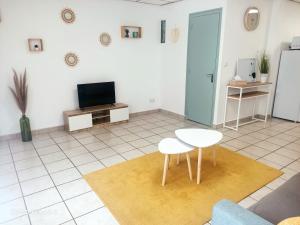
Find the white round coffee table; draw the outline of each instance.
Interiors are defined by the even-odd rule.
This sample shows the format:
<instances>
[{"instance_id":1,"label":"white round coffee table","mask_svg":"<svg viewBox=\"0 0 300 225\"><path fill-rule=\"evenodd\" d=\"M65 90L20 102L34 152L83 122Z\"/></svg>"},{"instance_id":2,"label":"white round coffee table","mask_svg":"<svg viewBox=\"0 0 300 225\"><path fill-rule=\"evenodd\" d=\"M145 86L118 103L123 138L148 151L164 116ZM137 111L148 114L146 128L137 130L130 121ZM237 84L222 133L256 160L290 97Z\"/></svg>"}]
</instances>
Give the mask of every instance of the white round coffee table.
<instances>
[{"instance_id":1,"label":"white round coffee table","mask_svg":"<svg viewBox=\"0 0 300 225\"><path fill-rule=\"evenodd\" d=\"M223 134L220 132L214 130L202 129L196 129L190 128L192 129L180 129L175 131L175 133L178 139L188 144L198 148L198 155L197 176L197 184L200 184L201 172L202 152L202 148L209 147L216 144L221 141L222 137L223 139ZM214 160L213 162L215 166L216 164L216 153L214 149L213 156Z\"/></svg>"}]
</instances>

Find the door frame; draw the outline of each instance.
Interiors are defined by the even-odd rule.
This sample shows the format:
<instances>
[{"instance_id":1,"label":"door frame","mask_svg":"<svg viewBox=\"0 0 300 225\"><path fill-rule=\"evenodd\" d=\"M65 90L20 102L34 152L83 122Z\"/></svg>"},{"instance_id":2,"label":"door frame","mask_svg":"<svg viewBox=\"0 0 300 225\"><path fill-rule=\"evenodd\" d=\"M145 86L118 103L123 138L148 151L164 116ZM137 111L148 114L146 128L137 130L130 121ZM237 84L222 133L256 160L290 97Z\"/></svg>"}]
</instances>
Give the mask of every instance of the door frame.
<instances>
[{"instance_id":1,"label":"door frame","mask_svg":"<svg viewBox=\"0 0 300 225\"><path fill-rule=\"evenodd\" d=\"M218 34L217 52L215 61L216 65L216 69L214 73L214 77L213 90L213 103L211 111L212 115L211 121L210 122L210 126L213 126L214 117L215 105L216 90L218 78L219 66L220 45L221 34L222 30L222 19L223 8L214 8L216 9L207 10L193 13L189 14L188 35L187 53L186 72L186 79L185 100L185 118L188 119L187 116L187 79L188 73L189 67L188 69L189 59L189 51L190 47L191 27L190 23L191 19L192 18L218 13L220 17L219 21Z\"/></svg>"}]
</instances>

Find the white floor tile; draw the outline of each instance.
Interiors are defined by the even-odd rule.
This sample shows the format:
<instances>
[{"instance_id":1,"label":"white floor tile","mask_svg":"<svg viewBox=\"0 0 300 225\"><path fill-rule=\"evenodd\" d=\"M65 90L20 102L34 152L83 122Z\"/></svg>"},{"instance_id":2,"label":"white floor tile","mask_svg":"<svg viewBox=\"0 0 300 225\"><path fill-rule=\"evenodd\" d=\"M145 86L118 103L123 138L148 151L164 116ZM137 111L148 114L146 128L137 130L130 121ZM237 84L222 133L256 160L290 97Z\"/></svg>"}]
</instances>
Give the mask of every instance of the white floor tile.
<instances>
[{"instance_id":1,"label":"white floor tile","mask_svg":"<svg viewBox=\"0 0 300 225\"><path fill-rule=\"evenodd\" d=\"M151 145L151 143L143 139L139 139L134 141L129 142L129 144L130 144L137 148L144 147L148 145Z\"/></svg>"},{"instance_id":2,"label":"white floor tile","mask_svg":"<svg viewBox=\"0 0 300 225\"><path fill-rule=\"evenodd\" d=\"M27 159L35 157L37 157L37 154L35 150L28 150L30 151L26 151L15 153L13 153L13 159L14 161L18 161Z\"/></svg>"},{"instance_id":3,"label":"white floor tile","mask_svg":"<svg viewBox=\"0 0 300 225\"><path fill-rule=\"evenodd\" d=\"M136 135L132 134L126 134L128 135L121 136L121 139L126 142L133 141L139 139L140 139L140 137Z\"/></svg>"},{"instance_id":4,"label":"white floor tile","mask_svg":"<svg viewBox=\"0 0 300 225\"><path fill-rule=\"evenodd\" d=\"M13 163L6 163L8 164L4 164L0 165L0 176L3 175L5 175L9 173L13 173L15 172L15 168Z\"/></svg>"},{"instance_id":5,"label":"white floor tile","mask_svg":"<svg viewBox=\"0 0 300 225\"><path fill-rule=\"evenodd\" d=\"M12 173L5 174L0 176L0 188L3 187L14 184L18 183L18 179L16 173L14 172Z\"/></svg>"},{"instance_id":6,"label":"white floor tile","mask_svg":"<svg viewBox=\"0 0 300 225\"><path fill-rule=\"evenodd\" d=\"M78 147L82 145L77 141L75 139L74 141L66 142L59 144L59 147L63 150L65 151L66 150L72 149Z\"/></svg>"},{"instance_id":7,"label":"white floor tile","mask_svg":"<svg viewBox=\"0 0 300 225\"><path fill-rule=\"evenodd\" d=\"M77 225L117 225L119 224L106 207L104 207L102 208L97 210L81 217L77 218L76 221Z\"/></svg>"},{"instance_id":8,"label":"white floor tile","mask_svg":"<svg viewBox=\"0 0 300 225\"><path fill-rule=\"evenodd\" d=\"M5 155L1 156L0 161L0 165L7 164L7 163L11 163L13 160L11 155L9 154L10 155Z\"/></svg>"},{"instance_id":9,"label":"white floor tile","mask_svg":"<svg viewBox=\"0 0 300 225\"><path fill-rule=\"evenodd\" d=\"M54 204L57 203L61 202L62 200L56 188L50 188L52 189L48 189L25 197L25 202L27 206L28 211L31 212Z\"/></svg>"},{"instance_id":10,"label":"white floor tile","mask_svg":"<svg viewBox=\"0 0 300 225\"><path fill-rule=\"evenodd\" d=\"M158 151L158 146L156 145L150 145L148 146L147 146L139 148L139 150L146 154L148 154Z\"/></svg>"},{"instance_id":11,"label":"white floor tile","mask_svg":"<svg viewBox=\"0 0 300 225\"><path fill-rule=\"evenodd\" d=\"M89 153L85 153L71 158L70 159L73 163L76 167L77 166L88 163L98 160L91 154Z\"/></svg>"},{"instance_id":12,"label":"white floor tile","mask_svg":"<svg viewBox=\"0 0 300 225\"><path fill-rule=\"evenodd\" d=\"M64 159L59 161L58 161L48 164L45 165L47 169L50 172L48 173L53 173L64 170L74 167L74 166L70 160L68 159Z\"/></svg>"},{"instance_id":13,"label":"white floor tile","mask_svg":"<svg viewBox=\"0 0 300 225\"><path fill-rule=\"evenodd\" d=\"M30 214L30 217L32 225L58 225L68 221L72 219L72 218L64 203L59 203L52 206L36 211Z\"/></svg>"},{"instance_id":14,"label":"white floor tile","mask_svg":"<svg viewBox=\"0 0 300 225\"><path fill-rule=\"evenodd\" d=\"M84 145L86 149L87 149L92 152L95 151L103 149L107 147L107 145L100 141L98 142L93 143L85 145Z\"/></svg>"},{"instance_id":15,"label":"white floor tile","mask_svg":"<svg viewBox=\"0 0 300 225\"><path fill-rule=\"evenodd\" d=\"M131 145L127 143L123 143L125 144L115 145L117 146L112 146L112 149L117 152L120 153L122 153L132 150L136 149Z\"/></svg>"},{"instance_id":16,"label":"white floor tile","mask_svg":"<svg viewBox=\"0 0 300 225\"><path fill-rule=\"evenodd\" d=\"M70 158L81 154L88 153L88 151L82 146L77 147L72 149L66 150L63 152Z\"/></svg>"},{"instance_id":17,"label":"white floor tile","mask_svg":"<svg viewBox=\"0 0 300 225\"><path fill-rule=\"evenodd\" d=\"M289 164L294 161L294 160L281 155L274 153L272 153L268 155L263 157L265 159L272 162L279 164L283 166L285 166Z\"/></svg>"},{"instance_id":18,"label":"white floor tile","mask_svg":"<svg viewBox=\"0 0 300 225\"><path fill-rule=\"evenodd\" d=\"M57 161L62 160L66 158L66 155L61 151L47 155L41 156L42 161L46 164L52 163Z\"/></svg>"},{"instance_id":19,"label":"white floor tile","mask_svg":"<svg viewBox=\"0 0 300 225\"><path fill-rule=\"evenodd\" d=\"M251 197L256 200L258 201L265 196L270 193L271 193L272 190L270 188L264 187L255 192L249 197Z\"/></svg>"},{"instance_id":20,"label":"white floor tile","mask_svg":"<svg viewBox=\"0 0 300 225\"><path fill-rule=\"evenodd\" d=\"M22 170L28 169L30 168L37 167L42 165L42 161L38 158L40 157L33 157L35 158L30 158L23 160L15 162L15 166L17 171Z\"/></svg>"},{"instance_id":21,"label":"white floor tile","mask_svg":"<svg viewBox=\"0 0 300 225\"><path fill-rule=\"evenodd\" d=\"M19 184L15 184L13 185L1 188L0 189L0 204L6 202L16 199L22 196L22 192L21 191L20 186Z\"/></svg>"},{"instance_id":22,"label":"white floor tile","mask_svg":"<svg viewBox=\"0 0 300 225\"><path fill-rule=\"evenodd\" d=\"M97 196L94 192L89 192L78 196L66 201L66 204L71 213L75 218L90 212L99 208L103 206L103 204L102 202Z\"/></svg>"},{"instance_id":23,"label":"white floor tile","mask_svg":"<svg viewBox=\"0 0 300 225\"><path fill-rule=\"evenodd\" d=\"M286 182L287 181L283 179L279 177L279 178L276 179L268 184L267 183L267 187L273 190L277 189L277 188Z\"/></svg>"},{"instance_id":24,"label":"white floor tile","mask_svg":"<svg viewBox=\"0 0 300 225\"><path fill-rule=\"evenodd\" d=\"M54 185L49 175L47 175L45 176L33 179L23 182L20 183L24 196L28 195L53 187Z\"/></svg>"},{"instance_id":25,"label":"white floor tile","mask_svg":"<svg viewBox=\"0 0 300 225\"><path fill-rule=\"evenodd\" d=\"M257 202L257 201L252 198L248 197L239 202L239 205L245 208L248 208Z\"/></svg>"},{"instance_id":26,"label":"white floor tile","mask_svg":"<svg viewBox=\"0 0 300 225\"><path fill-rule=\"evenodd\" d=\"M84 145L94 143L99 142L99 139L93 136L89 136L91 137L81 138L83 139L78 139L79 142Z\"/></svg>"},{"instance_id":27,"label":"white floor tile","mask_svg":"<svg viewBox=\"0 0 300 225\"><path fill-rule=\"evenodd\" d=\"M27 215L20 217L16 219L15 219L1 225L30 225L30 221L29 220L28 215Z\"/></svg>"},{"instance_id":28,"label":"white floor tile","mask_svg":"<svg viewBox=\"0 0 300 225\"><path fill-rule=\"evenodd\" d=\"M64 225L76 225L75 221L74 220L70 220L72 221L69 221L65 223L61 224Z\"/></svg>"},{"instance_id":29,"label":"white floor tile","mask_svg":"<svg viewBox=\"0 0 300 225\"><path fill-rule=\"evenodd\" d=\"M45 168L43 167L45 166L41 166L37 167L34 167L29 169L23 170L17 172L20 182L31 179L39 177L46 175L47 175L47 172Z\"/></svg>"},{"instance_id":30,"label":"white floor tile","mask_svg":"<svg viewBox=\"0 0 300 225\"><path fill-rule=\"evenodd\" d=\"M84 175L85 175L92 172L105 168L104 165L103 165L99 162L97 161L96 161L82 165L78 166L77 169Z\"/></svg>"},{"instance_id":31,"label":"white floor tile","mask_svg":"<svg viewBox=\"0 0 300 225\"><path fill-rule=\"evenodd\" d=\"M52 145L50 146L49 146L37 149L38 154L41 156L49 154L56 152L58 152L62 150L56 145Z\"/></svg>"},{"instance_id":32,"label":"white floor tile","mask_svg":"<svg viewBox=\"0 0 300 225\"><path fill-rule=\"evenodd\" d=\"M2 204L0 204L0 210L1 214L0 219L0 223L3 223L13 219L27 214L27 213L23 198L18 198L18 199Z\"/></svg>"},{"instance_id":33,"label":"white floor tile","mask_svg":"<svg viewBox=\"0 0 300 225\"><path fill-rule=\"evenodd\" d=\"M79 172L74 168L72 168L59 172L51 174L51 176L55 184L58 185L66 183L77 179L81 178L81 176Z\"/></svg>"},{"instance_id":34,"label":"white floor tile","mask_svg":"<svg viewBox=\"0 0 300 225\"><path fill-rule=\"evenodd\" d=\"M114 156L109 157L101 160L102 163L107 167L120 163L125 161L125 159L118 155L114 155Z\"/></svg>"},{"instance_id":35,"label":"white floor tile","mask_svg":"<svg viewBox=\"0 0 300 225\"><path fill-rule=\"evenodd\" d=\"M133 150L131 151L127 151L129 152L122 153L122 156L128 160L143 156L145 154L143 153L138 150Z\"/></svg>"},{"instance_id":36,"label":"white floor tile","mask_svg":"<svg viewBox=\"0 0 300 225\"><path fill-rule=\"evenodd\" d=\"M102 159L116 155L117 153L110 148L106 148L104 149L92 152L93 155L98 159Z\"/></svg>"},{"instance_id":37,"label":"white floor tile","mask_svg":"<svg viewBox=\"0 0 300 225\"><path fill-rule=\"evenodd\" d=\"M57 186L58 189L60 193L64 200L66 200L91 191L91 187L88 184L84 179L79 179L62 185Z\"/></svg>"}]
</instances>

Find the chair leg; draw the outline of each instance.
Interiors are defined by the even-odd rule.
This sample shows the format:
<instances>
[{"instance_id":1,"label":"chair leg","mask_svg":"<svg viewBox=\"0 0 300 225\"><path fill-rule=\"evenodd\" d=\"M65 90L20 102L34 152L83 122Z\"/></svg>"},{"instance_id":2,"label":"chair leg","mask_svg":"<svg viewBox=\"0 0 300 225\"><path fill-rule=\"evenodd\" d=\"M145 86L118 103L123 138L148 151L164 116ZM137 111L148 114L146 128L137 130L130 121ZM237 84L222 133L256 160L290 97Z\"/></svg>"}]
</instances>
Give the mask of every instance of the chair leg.
<instances>
[{"instance_id":1,"label":"chair leg","mask_svg":"<svg viewBox=\"0 0 300 225\"><path fill-rule=\"evenodd\" d=\"M169 156L167 153L165 156L164 164L163 177L162 182L162 186L164 186L166 181L166 177L169 164Z\"/></svg>"},{"instance_id":2,"label":"chair leg","mask_svg":"<svg viewBox=\"0 0 300 225\"><path fill-rule=\"evenodd\" d=\"M192 180L192 171L191 166L190 157L188 153L186 153L186 157L188 166L189 176L190 180Z\"/></svg>"},{"instance_id":3,"label":"chair leg","mask_svg":"<svg viewBox=\"0 0 300 225\"><path fill-rule=\"evenodd\" d=\"M213 149L213 165L216 166L216 156L217 154L215 146Z\"/></svg>"},{"instance_id":4,"label":"chair leg","mask_svg":"<svg viewBox=\"0 0 300 225\"><path fill-rule=\"evenodd\" d=\"M168 170L171 166L171 155L168 155Z\"/></svg>"},{"instance_id":5,"label":"chair leg","mask_svg":"<svg viewBox=\"0 0 300 225\"><path fill-rule=\"evenodd\" d=\"M180 154L177 154L177 165L179 165L180 161Z\"/></svg>"}]
</instances>

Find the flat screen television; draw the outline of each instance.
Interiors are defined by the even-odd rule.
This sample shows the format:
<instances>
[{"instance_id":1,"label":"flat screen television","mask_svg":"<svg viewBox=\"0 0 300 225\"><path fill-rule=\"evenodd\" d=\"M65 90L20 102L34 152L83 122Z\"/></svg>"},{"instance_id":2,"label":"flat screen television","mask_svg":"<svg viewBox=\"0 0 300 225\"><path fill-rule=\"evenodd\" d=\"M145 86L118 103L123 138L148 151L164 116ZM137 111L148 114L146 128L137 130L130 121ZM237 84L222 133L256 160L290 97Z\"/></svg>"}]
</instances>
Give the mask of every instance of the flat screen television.
<instances>
[{"instance_id":1,"label":"flat screen television","mask_svg":"<svg viewBox=\"0 0 300 225\"><path fill-rule=\"evenodd\" d=\"M79 107L82 108L92 107L95 106L109 104L114 104L115 102L115 83L113 82L104 82L102 83L96 83L82 84L78 84L77 87L79 103Z\"/></svg>"}]
</instances>

